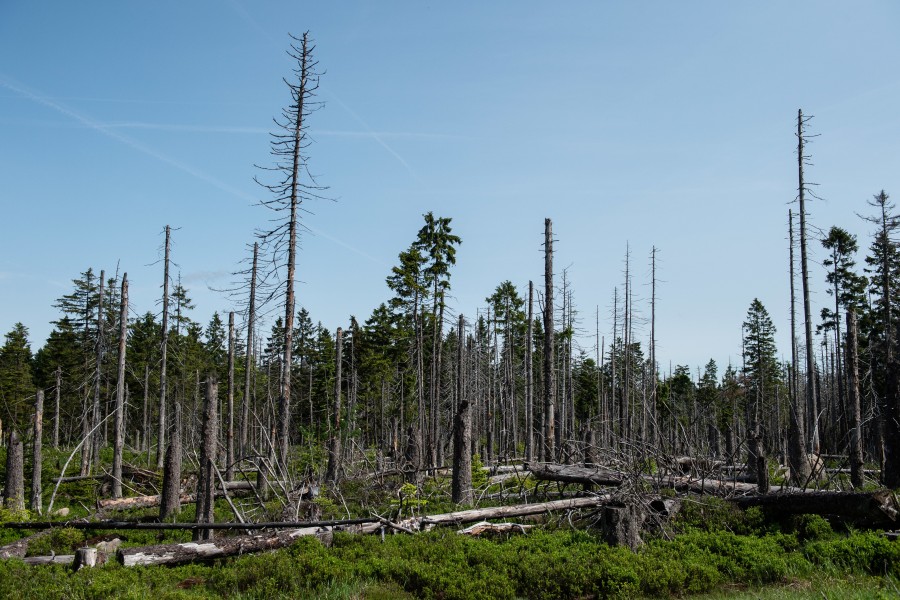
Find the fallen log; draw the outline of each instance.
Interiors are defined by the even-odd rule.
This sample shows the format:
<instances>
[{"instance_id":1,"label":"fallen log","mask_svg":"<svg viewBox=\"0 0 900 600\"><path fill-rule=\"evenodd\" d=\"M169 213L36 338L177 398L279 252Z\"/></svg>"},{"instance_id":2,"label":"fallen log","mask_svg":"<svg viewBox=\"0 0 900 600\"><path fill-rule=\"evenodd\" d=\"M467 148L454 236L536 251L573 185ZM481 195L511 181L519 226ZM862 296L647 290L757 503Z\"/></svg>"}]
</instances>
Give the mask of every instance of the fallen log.
<instances>
[{"instance_id":1,"label":"fallen log","mask_svg":"<svg viewBox=\"0 0 900 600\"><path fill-rule=\"evenodd\" d=\"M305 536L314 536L324 543L330 543L333 527L318 528L310 527L267 534L249 535L215 539L207 542L194 542L175 544L167 544L130 548L120 548L116 554L117 561L124 566L175 565L281 548L291 545L299 538Z\"/></svg>"},{"instance_id":2,"label":"fallen log","mask_svg":"<svg viewBox=\"0 0 900 600\"><path fill-rule=\"evenodd\" d=\"M0 559L15 558L24 558L28 550L30 542L45 536L52 532L47 528L45 531L41 531L0 547Z\"/></svg>"},{"instance_id":3,"label":"fallen log","mask_svg":"<svg viewBox=\"0 0 900 600\"><path fill-rule=\"evenodd\" d=\"M28 565L39 565L58 564L69 565L73 563L76 555L53 555L51 556L44 556L28 557L22 558L23 562Z\"/></svg>"},{"instance_id":4,"label":"fallen log","mask_svg":"<svg viewBox=\"0 0 900 600\"><path fill-rule=\"evenodd\" d=\"M900 505L892 492L888 490L880 490L873 492L810 491L806 492L755 496L747 496L730 499L741 508L760 507L768 512L782 515L805 514L816 514L860 521L875 526L883 525L887 526L894 525L900 515Z\"/></svg>"},{"instance_id":5,"label":"fallen log","mask_svg":"<svg viewBox=\"0 0 900 600\"><path fill-rule=\"evenodd\" d=\"M533 525L526 525L515 523L492 523L485 521L481 521L467 528L457 531L457 534L464 535L478 536L486 533L490 534L503 533L525 533L533 527Z\"/></svg>"},{"instance_id":6,"label":"fallen log","mask_svg":"<svg viewBox=\"0 0 900 600\"><path fill-rule=\"evenodd\" d=\"M154 507L159 505L161 497L160 495L148 495L146 496L137 496L115 499L103 499L98 501L98 505L101 510L128 510L132 509ZM192 503L195 499L194 494L182 494L180 498L180 503Z\"/></svg>"},{"instance_id":7,"label":"fallen log","mask_svg":"<svg viewBox=\"0 0 900 600\"><path fill-rule=\"evenodd\" d=\"M570 465L564 465L548 463L530 465L532 474L536 479L588 485L615 486L622 485L625 479L624 474L606 469L594 467L585 467Z\"/></svg>"},{"instance_id":8,"label":"fallen log","mask_svg":"<svg viewBox=\"0 0 900 600\"><path fill-rule=\"evenodd\" d=\"M325 543L330 543L332 532L339 530L361 534L374 534L387 527L410 533L426 530L437 525L451 525L483 521L487 519L543 514L549 512L600 506L610 501L610 496L602 495L576 498L539 503L468 510L422 517L415 517L395 523L385 523L384 519L364 519L352 520L361 523L345 527L328 525L320 527L305 527L274 533L221 538L207 542L194 542L119 549L116 555L118 561L125 566L154 565L161 564L176 565L286 547L302 536L315 536ZM255 524L232 524L237 528L251 527ZM222 524L203 524L204 528Z\"/></svg>"}]
</instances>

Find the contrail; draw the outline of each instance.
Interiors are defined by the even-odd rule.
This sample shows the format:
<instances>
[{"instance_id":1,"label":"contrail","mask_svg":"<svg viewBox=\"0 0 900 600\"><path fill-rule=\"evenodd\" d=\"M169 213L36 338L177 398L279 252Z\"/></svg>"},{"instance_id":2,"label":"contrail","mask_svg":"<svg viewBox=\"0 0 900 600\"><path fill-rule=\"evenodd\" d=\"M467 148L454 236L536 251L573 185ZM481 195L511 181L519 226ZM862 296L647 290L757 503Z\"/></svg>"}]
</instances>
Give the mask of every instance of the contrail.
<instances>
[{"instance_id":1,"label":"contrail","mask_svg":"<svg viewBox=\"0 0 900 600\"><path fill-rule=\"evenodd\" d=\"M115 131L108 126L76 111L37 92L20 83L11 81L0 73L0 85L32 101L52 109L95 131L186 173L207 183L233 196L253 204L257 203L258 199L222 182L215 178L187 164L177 160L146 146L131 138ZM309 231L342 246L367 259L380 265L385 264L371 255L316 228L304 224Z\"/></svg>"}]
</instances>

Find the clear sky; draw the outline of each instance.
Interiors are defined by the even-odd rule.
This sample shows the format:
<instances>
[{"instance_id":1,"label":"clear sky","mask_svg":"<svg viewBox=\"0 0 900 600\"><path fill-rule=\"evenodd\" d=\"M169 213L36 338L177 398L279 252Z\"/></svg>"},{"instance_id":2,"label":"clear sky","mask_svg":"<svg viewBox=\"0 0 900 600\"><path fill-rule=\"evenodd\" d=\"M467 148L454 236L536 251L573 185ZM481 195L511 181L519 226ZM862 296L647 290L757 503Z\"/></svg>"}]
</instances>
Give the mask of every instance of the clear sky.
<instances>
[{"instance_id":1,"label":"clear sky","mask_svg":"<svg viewBox=\"0 0 900 600\"><path fill-rule=\"evenodd\" d=\"M191 316L205 325L213 311L232 310L231 300L209 288L226 286L257 229L272 216L253 203L266 195L253 181L254 164L272 165L267 146L273 118L290 99L281 77L289 77L288 34L312 33L321 70L324 107L311 118L311 168L334 201L311 202L298 263L298 303L332 331L354 315L362 321L391 294L384 282L399 253L412 242L427 210L450 218L463 241L452 277L452 309L472 316L501 280L509 279L526 293L528 280L541 281L543 218L553 218L558 272L567 266L581 320L582 346L592 352L597 306L602 336L610 337L613 288L622 287L625 250L631 248L637 311L649 318L649 255L659 247L657 331L660 365L740 362L741 323L754 296L766 304L778 329L779 352L789 356L787 213L796 194L795 120L798 107L813 115L810 180L819 184L809 220L817 228L843 225L868 246L870 227L855 216L881 188L900 195L900 70L900 4L893 2L339 2L39 2L0 0L0 331L20 320L29 327L34 350L43 343L58 312L51 306L85 268L128 271L134 314L157 310L163 226L174 226L173 261L197 307ZM827 300L823 268L812 266L814 313ZM636 335L646 343L650 326L641 324Z\"/></svg>"}]
</instances>

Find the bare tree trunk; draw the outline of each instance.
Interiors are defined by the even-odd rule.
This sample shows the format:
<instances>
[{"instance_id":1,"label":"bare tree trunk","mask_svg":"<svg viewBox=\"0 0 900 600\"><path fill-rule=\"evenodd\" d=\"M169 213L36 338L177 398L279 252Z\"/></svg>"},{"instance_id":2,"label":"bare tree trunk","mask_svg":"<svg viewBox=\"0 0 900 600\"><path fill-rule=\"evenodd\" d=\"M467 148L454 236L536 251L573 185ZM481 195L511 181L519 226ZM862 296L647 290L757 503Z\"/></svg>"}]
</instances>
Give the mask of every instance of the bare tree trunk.
<instances>
[{"instance_id":1,"label":"bare tree trunk","mask_svg":"<svg viewBox=\"0 0 900 600\"><path fill-rule=\"evenodd\" d=\"M336 331L335 342L335 376L332 430L328 450L329 455L326 476L326 481L336 484L339 478L341 447L341 387L342 348L343 344L342 335L342 330L339 326Z\"/></svg>"},{"instance_id":2,"label":"bare tree trunk","mask_svg":"<svg viewBox=\"0 0 900 600\"><path fill-rule=\"evenodd\" d=\"M227 402L228 420L226 436L226 468L225 479L230 482L234 476L234 463L235 459L234 446L234 389L235 385L234 376L235 340L234 311L229 312L228 355L228 379Z\"/></svg>"},{"instance_id":3,"label":"bare tree trunk","mask_svg":"<svg viewBox=\"0 0 900 600\"><path fill-rule=\"evenodd\" d=\"M42 488L41 484L42 466L42 447L44 390L36 390L34 427L33 430L33 464L31 494L31 510L40 515L42 514Z\"/></svg>"},{"instance_id":4,"label":"bare tree trunk","mask_svg":"<svg viewBox=\"0 0 900 600\"><path fill-rule=\"evenodd\" d=\"M112 475L112 497L117 498L122 498L122 471L124 439L125 373L127 338L128 310L128 288L127 273L124 272L121 285L120 326L118 352L116 402L115 406L114 447Z\"/></svg>"},{"instance_id":5,"label":"bare tree trunk","mask_svg":"<svg viewBox=\"0 0 900 600\"><path fill-rule=\"evenodd\" d=\"M11 427L8 438L6 466L6 480L3 497L4 507L10 510L25 510L24 493L24 452L23 443L16 430Z\"/></svg>"},{"instance_id":6,"label":"bare tree trunk","mask_svg":"<svg viewBox=\"0 0 900 600\"><path fill-rule=\"evenodd\" d=\"M204 407L202 447L201 446L196 505L196 523L214 523L214 516L215 461L217 452L218 438L216 430L218 394L218 386L214 374L208 374L207 379L207 386ZM213 539L213 530L195 530L193 536L194 541L204 541Z\"/></svg>"},{"instance_id":7,"label":"bare tree trunk","mask_svg":"<svg viewBox=\"0 0 900 600\"><path fill-rule=\"evenodd\" d=\"M808 426L809 430L808 451L812 453L817 453L819 448L817 417L816 371L813 341L807 256L806 230L805 189L803 166L804 168L804 145L805 141L803 127L805 121L803 117L802 110L798 110L797 125L798 151L798 188L800 231L801 269L802 289L804 309L806 353L807 383L806 395L808 416L809 420Z\"/></svg>"},{"instance_id":8,"label":"bare tree trunk","mask_svg":"<svg viewBox=\"0 0 900 600\"><path fill-rule=\"evenodd\" d=\"M242 413L240 423L240 452L242 456L248 453L248 434L250 413L249 409L252 398L251 376L253 364L253 337L255 316L256 284L258 260L258 243L254 243L252 268L251 272L250 293L247 321L247 337L245 365L244 394L242 400Z\"/></svg>"},{"instance_id":9,"label":"bare tree trunk","mask_svg":"<svg viewBox=\"0 0 900 600\"><path fill-rule=\"evenodd\" d=\"M55 372L56 383L55 388L55 399L53 423L53 449L56 450L59 446L59 424L60 414L61 392L61 367L58 366Z\"/></svg>"},{"instance_id":10,"label":"bare tree trunk","mask_svg":"<svg viewBox=\"0 0 900 600\"><path fill-rule=\"evenodd\" d=\"M94 455L99 454L99 443L95 443L99 438L97 432L92 432L99 422L102 355L103 319L103 306L105 271L101 271L100 275L97 326L97 337L95 351L94 386L93 405L86 411L85 440L82 451L81 475L89 474L92 461L96 461L98 457Z\"/></svg>"},{"instance_id":11,"label":"bare tree trunk","mask_svg":"<svg viewBox=\"0 0 900 600\"><path fill-rule=\"evenodd\" d=\"M149 402L149 377L150 365L149 360L145 365L142 413L142 444L141 449L145 452L149 452L150 444L150 434L149 429L150 425ZM150 459L148 453L148 465Z\"/></svg>"},{"instance_id":12,"label":"bare tree trunk","mask_svg":"<svg viewBox=\"0 0 900 600\"><path fill-rule=\"evenodd\" d=\"M525 451L526 461L531 462L534 458L534 451L533 444L534 440L533 405L534 386L533 375L533 353L532 349L533 343L533 282L529 280L528 312L527 337L525 343L525 369L526 373L525 404Z\"/></svg>"},{"instance_id":13,"label":"bare tree trunk","mask_svg":"<svg viewBox=\"0 0 900 600\"><path fill-rule=\"evenodd\" d=\"M465 355L464 351L465 337L465 323L463 315L460 315L458 328L456 393L458 405L454 418L453 437L454 447L453 452L452 499L454 503L468 505L472 505L474 498L474 492L472 488L471 457L472 428L471 415L469 400L465 393L464 377L465 369Z\"/></svg>"},{"instance_id":14,"label":"bare tree trunk","mask_svg":"<svg viewBox=\"0 0 900 600\"><path fill-rule=\"evenodd\" d=\"M552 221L548 217L545 222L545 297L543 318L544 322L543 380L544 410L544 456L546 461L552 461L555 455L555 422L554 417L556 398L556 386L554 369L555 355L555 344L553 302L554 293L553 282L553 254Z\"/></svg>"},{"instance_id":15,"label":"bare tree trunk","mask_svg":"<svg viewBox=\"0 0 900 600\"><path fill-rule=\"evenodd\" d=\"M790 389L792 393L792 401L790 405L789 438L789 454L788 459L792 481L799 486L803 486L810 480L811 466L807 456L805 438L805 403L799 392L798 365L799 356L797 347L794 272L794 244L792 211L789 210L789 245L790 267L791 313L791 328L792 362L790 372Z\"/></svg>"},{"instance_id":16,"label":"bare tree trunk","mask_svg":"<svg viewBox=\"0 0 900 600\"><path fill-rule=\"evenodd\" d=\"M168 335L169 287L170 241L171 228L166 224L165 231L164 272L162 321L161 325L162 329L159 403L159 415L157 447L157 469L163 467L164 454L166 450L165 442L166 436L167 381L167 357ZM179 450L179 470L180 479L180 446ZM177 488L175 493L176 499L178 494Z\"/></svg>"},{"instance_id":17,"label":"bare tree trunk","mask_svg":"<svg viewBox=\"0 0 900 600\"><path fill-rule=\"evenodd\" d=\"M848 310L846 315L847 327L847 348L848 390L848 405L845 412L850 417L849 428L850 437L849 460L851 472L851 484L856 488L861 488L863 484L863 457L861 427L861 412L859 392L859 369L856 313L852 310Z\"/></svg>"},{"instance_id":18,"label":"bare tree trunk","mask_svg":"<svg viewBox=\"0 0 900 600\"><path fill-rule=\"evenodd\" d=\"M182 450L181 421L182 406L180 401L176 400L174 404L174 419L172 438L165 454L162 495L160 505L160 519L163 520L178 513L181 508L180 500L181 492Z\"/></svg>"}]
</instances>

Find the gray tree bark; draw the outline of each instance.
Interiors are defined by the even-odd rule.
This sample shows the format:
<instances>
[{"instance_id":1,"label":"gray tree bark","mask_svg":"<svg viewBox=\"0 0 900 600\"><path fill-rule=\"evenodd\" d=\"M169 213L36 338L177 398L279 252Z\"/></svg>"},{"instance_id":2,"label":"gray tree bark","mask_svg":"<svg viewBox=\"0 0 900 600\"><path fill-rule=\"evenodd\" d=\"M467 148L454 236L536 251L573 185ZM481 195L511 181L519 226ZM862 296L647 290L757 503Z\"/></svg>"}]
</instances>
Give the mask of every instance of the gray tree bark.
<instances>
[{"instance_id":1,"label":"gray tree bark","mask_svg":"<svg viewBox=\"0 0 900 600\"><path fill-rule=\"evenodd\" d=\"M169 289L170 241L171 229L169 225L165 226L164 272L162 320L161 325L162 331L160 377L158 438L157 439L157 469L163 467L164 456L167 452L165 444L166 438L167 381L167 357L168 335ZM180 465L180 455L177 459ZM180 467L179 468L179 480L180 478ZM175 495L177 496L177 489Z\"/></svg>"},{"instance_id":2,"label":"gray tree bark","mask_svg":"<svg viewBox=\"0 0 900 600\"><path fill-rule=\"evenodd\" d=\"M122 471L124 439L125 374L127 339L128 309L128 288L127 273L124 272L121 287L120 325L118 352L117 384L114 426L114 448L112 472L112 497L117 498L122 497Z\"/></svg>"},{"instance_id":3,"label":"gray tree bark","mask_svg":"<svg viewBox=\"0 0 900 600\"><path fill-rule=\"evenodd\" d=\"M196 513L196 523L214 523L214 509L215 463L218 439L216 428L218 396L218 386L214 374L208 374L207 379L207 385L204 406L202 443L200 457L200 467L197 486ZM213 539L213 530L196 530L193 535L194 541L204 541Z\"/></svg>"},{"instance_id":4,"label":"gray tree bark","mask_svg":"<svg viewBox=\"0 0 900 600\"><path fill-rule=\"evenodd\" d=\"M553 285L553 254L552 221L548 217L545 221L545 295L543 319L544 323L543 382L544 410L544 450L543 455L546 461L554 460L555 452L555 424L554 415L556 400L556 385L554 368L555 358L555 343L553 305L554 290Z\"/></svg>"},{"instance_id":5,"label":"gray tree bark","mask_svg":"<svg viewBox=\"0 0 900 600\"><path fill-rule=\"evenodd\" d=\"M41 484L42 466L42 442L44 399L44 394L43 390L37 390L36 392L34 425L33 430L33 464L31 494L31 510L37 512L38 515L42 514L42 488Z\"/></svg>"},{"instance_id":6,"label":"gray tree bark","mask_svg":"<svg viewBox=\"0 0 900 600\"><path fill-rule=\"evenodd\" d=\"M472 488L472 457L471 453L472 435L471 411L468 397L466 397L464 380L465 368L464 350L465 338L465 324L463 315L459 315L458 329L456 397L457 397L457 410L454 417L453 434L453 464L451 493L453 502L458 504L471 505L474 499L474 492Z\"/></svg>"},{"instance_id":7,"label":"gray tree bark","mask_svg":"<svg viewBox=\"0 0 900 600\"><path fill-rule=\"evenodd\" d=\"M9 434L7 448L6 473L6 480L3 497L5 508L12 510L25 510L24 493L24 452L23 443L17 431L11 428Z\"/></svg>"},{"instance_id":8,"label":"gray tree bark","mask_svg":"<svg viewBox=\"0 0 900 600\"><path fill-rule=\"evenodd\" d=\"M325 480L336 484L339 478L341 447L341 392L342 388L341 381L342 375L341 371L342 363L342 330L339 326L336 331L335 342L335 376L332 429L328 447L328 462Z\"/></svg>"},{"instance_id":9,"label":"gray tree bark","mask_svg":"<svg viewBox=\"0 0 900 600\"><path fill-rule=\"evenodd\" d=\"M863 456L861 426L861 411L859 391L859 372L857 326L856 314L852 309L846 312L847 334L847 350L846 354L848 379L847 384L847 399L848 405L846 412L849 417L849 430L850 436L849 459L851 474L851 484L858 489L863 486Z\"/></svg>"},{"instance_id":10,"label":"gray tree bark","mask_svg":"<svg viewBox=\"0 0 900 600\"><path fill-rule=\"evenodd\" d=\"M230 482L234 476L234 462L235 458L234 447L234 389L235 385L234 376L235 342L235 336L234 313L232 310L229 315L228 352L228 379L227 402L228 419L226 435L226 468L225 479Z\"/></svg>"}]
</instances>

